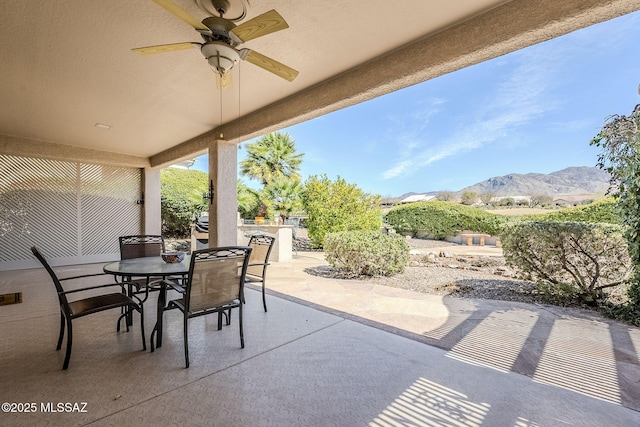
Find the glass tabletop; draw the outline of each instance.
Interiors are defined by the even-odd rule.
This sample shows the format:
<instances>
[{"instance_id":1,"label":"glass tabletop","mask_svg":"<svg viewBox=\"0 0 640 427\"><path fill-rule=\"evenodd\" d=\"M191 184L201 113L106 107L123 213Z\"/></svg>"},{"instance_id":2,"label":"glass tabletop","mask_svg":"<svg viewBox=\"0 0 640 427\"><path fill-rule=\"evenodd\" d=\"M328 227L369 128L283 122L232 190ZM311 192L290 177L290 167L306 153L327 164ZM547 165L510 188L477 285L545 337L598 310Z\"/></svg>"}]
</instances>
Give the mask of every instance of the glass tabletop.
<instances>
[{"instance_id":1,"label":"glass tabletop","mask_svg":"<svg viewBox=\"0 0 640 427\"><path fill-rule=\"evenodd\" d=\"M174 263L166 263L160 256L128 259L114 262L104 265L103 270L105 273L124 276L162 276L187 274L189 270L191 256L188 254L182 262Z\"/></svg>"}]
</instances>

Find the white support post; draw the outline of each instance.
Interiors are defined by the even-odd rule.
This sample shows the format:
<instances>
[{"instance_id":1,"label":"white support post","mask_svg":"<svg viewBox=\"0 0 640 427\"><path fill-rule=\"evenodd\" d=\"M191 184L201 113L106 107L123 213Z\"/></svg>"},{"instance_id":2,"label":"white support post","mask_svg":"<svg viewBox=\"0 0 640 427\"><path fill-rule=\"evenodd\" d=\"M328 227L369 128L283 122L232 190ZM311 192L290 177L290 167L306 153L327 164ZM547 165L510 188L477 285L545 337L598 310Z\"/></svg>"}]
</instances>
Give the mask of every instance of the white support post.
<instances>
[{"instance_id":1,"label":"white support post","mask_svg":"<svg viewBox=\"0 0 640 427\"><path fill-rule=\"evenodd\" d=\"M223 139L218 139L209 144L209 178L213 188L213 199L209 207L209 247L237 245L237 144Z\"/></svg>"},{"instance_id":2,"label":"white support post","mask_svg":"<svg viewBox=\"0 0 640 427\"><path fill-rule=\"evenodd\" d=\"M144 196L142 233L145 234L161 234L161 226L162 222L161 213L160 176L160 169L143 168L143 187Z\"/></svg>"}]
</instances>

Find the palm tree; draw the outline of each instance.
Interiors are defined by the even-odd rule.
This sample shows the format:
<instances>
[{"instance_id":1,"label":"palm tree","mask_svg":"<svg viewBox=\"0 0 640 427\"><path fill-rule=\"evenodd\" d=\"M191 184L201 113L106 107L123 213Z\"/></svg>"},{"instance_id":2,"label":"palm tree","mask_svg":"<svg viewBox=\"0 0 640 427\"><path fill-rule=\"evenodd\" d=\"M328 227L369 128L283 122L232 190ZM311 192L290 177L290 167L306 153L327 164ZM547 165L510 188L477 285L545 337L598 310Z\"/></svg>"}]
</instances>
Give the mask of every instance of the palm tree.
<instances>
[{"instance_id":1,"label":"palm tree","mask_svg":"<svg viewBox=\"0 0 640 427\"><path fill-rule=\"evenodd\" d=\"M263 188L264 199L273 211L274 215L280 215L282 222L288 218L291 213L301 208L301 202L300 195L303 185L299 180L283 177L275 178L267 185Z\"/></svg>"},{"instance_id":2,"label":"palm tree","mask_svg":"<svg viewBox=\"0 0 640 427\"><path fill-rule=\"evenodd\" d=\"M254 143L247 144L247 158L240 163L242 174L249 177L260 181L265 186L276 177L286 177L296 180L300 180L299 170L304 154L296 152L295 142L288 133L273 132L265 135Z\"/></svg>"}]
</instances>

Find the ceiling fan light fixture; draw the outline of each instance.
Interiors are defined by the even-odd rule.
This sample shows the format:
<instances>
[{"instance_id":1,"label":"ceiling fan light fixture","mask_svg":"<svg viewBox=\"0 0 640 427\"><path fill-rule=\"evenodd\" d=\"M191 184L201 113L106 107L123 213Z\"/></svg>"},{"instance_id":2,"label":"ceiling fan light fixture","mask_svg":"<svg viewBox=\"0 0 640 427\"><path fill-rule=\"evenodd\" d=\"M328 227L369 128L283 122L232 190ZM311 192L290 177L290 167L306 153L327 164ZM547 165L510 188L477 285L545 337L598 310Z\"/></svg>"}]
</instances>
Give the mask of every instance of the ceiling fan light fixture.
<instances>
[{"instance_id":1,"label":"ceiling fan light fixture","mask_svg":"<svg viewBox=\"0 0 640 427\"><path fill-rule=\"evenodd\" d=\"M202 44L201 51L205 58L208 62L220 76L224 76L226 72L230 70L240 59L238 52L233 48L222 43L213 42Z\"/></svg>"}]
</instances>

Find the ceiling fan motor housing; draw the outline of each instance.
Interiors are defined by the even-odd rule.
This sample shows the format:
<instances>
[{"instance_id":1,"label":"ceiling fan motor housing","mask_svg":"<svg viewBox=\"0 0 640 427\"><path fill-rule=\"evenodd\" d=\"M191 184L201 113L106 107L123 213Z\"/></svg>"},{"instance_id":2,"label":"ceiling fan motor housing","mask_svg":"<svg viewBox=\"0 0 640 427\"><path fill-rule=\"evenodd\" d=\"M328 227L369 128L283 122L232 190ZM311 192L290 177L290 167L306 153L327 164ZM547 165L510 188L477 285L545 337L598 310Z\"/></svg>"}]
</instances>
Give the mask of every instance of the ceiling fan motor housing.
<instances>
[{"instance_id":1,"label":"ceiling fan motor housing","mask_svg":"<svg viewBox=\"0 0 640 427\"><path fill-rule=\"evenodd\" d=\"M232 22L219 17L212 16L206 18L201 22L210 29L211 33L206 33L202 32L201 35L205 42L214 41L220 41L232 46L236 46L238 44L228 34L237 26Z\"/></svg>"},{"instance_id":2,"label":"ceiling fan motor housing","mask_svg":"<svg viewBox=\"0 0 640 427\"><path fill-rule=\"evenodd\" d=\"M210 16L218 16L231 21L238 22L244 19L247 14L249 6L249 0L194 0L200 9Z\"/></svg>"},{"instance_id":3,"label":"ceiling fan motor housing","mask_svg":"<svg viewBox=\"0 0 640 427\"><path fill-rule=\"evenodd\" d=\"M211 2L216 11L222 16L229 10L230 6L230 5L229 1L225 0L212 0Z\"/></svg>"},{"instance_id":4,"label":"ceiling fan motor housing","mask_svg":"<svg viewBox=\"0 0 640 427\"><path fill-rule=\"evenodd\" d=\"M238 52L233 48L221 42L211 42L202 44L201 51L207 61L216 71L220 76L224 76L226 72L232 68L240 59Z\"/></svg>"}]
</instances>

